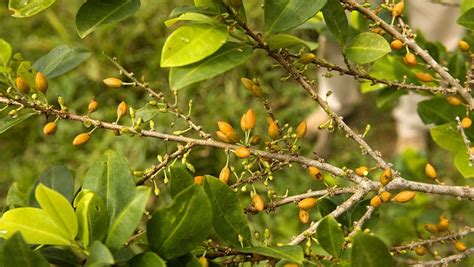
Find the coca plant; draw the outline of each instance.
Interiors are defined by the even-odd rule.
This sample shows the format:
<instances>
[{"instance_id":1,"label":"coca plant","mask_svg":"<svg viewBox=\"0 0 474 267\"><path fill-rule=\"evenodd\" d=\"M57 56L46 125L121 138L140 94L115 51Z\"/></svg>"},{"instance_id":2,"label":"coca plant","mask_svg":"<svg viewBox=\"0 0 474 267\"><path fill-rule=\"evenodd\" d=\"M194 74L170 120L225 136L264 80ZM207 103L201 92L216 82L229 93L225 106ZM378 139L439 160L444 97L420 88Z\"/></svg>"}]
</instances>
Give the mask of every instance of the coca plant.
<instances>
[{"instance_id":1,"label":"coca plant","mask_svg":"<svg viewBox=\"0 0 474 267\"><path fill-rule=\"evenodd\" d=\"M104 84L112 90L138 89L146 93L147 98L141 106L130 107L125 100L114 106L102 106L94 99L82 110L72 110L60 95L54 103L47 102L49 80L72 70L91 56L89 51L60 46L33 62L12 54L14 47L0 39L0 132L15 131L15 125L39 116L48 118L42 133L52 136L66 123L82 123L85 129L70 138L78 150L106 131L135 138L152 138L175 147L175 151L159 154L157 163L143 171L132 171L126 158L110 149L88 169L78 189L73 174L65 167L51 167L32 184L29 196L20 196L15 189L9 190L9 197L25 198L25 205L9 205L0 219L2 261L4 266L46 266L50 264L78 266L192 266L262 264L281 266L393 266L397 264L443 265L466 260L474 251L472 245L462 239L474 230L465 220L452 220L457 214L444 215L423 225L426 233L404 237L403 244L380 238L377 234L377 227L391 227L375 224L380 210L404 204L416 210L417 199L426 195L457 199L468 207L474 198L474 188L444 182L432 163L424 165L425 181L414 181L405 176L365 139L367 130L353 129L328 106L327 98L317 94L318 88L308 74L316 68L327 69L328 74L352 76L365 90L376 91L385 102L394 101L405 92L420 93L430 97L418 104L419 117L430 127L431 137L453 160L459 175L468 178L474 177L474 150L470 144L474 136L470 113L474 106L471 90L474 60L471 53L474 7L470 0L459 3L462 14L456 22L466 28L466 38L460 41L458 50L450 53L415 36L404 20L404 1L387 1L379 6L358 3L352 0L264 0L261 11L265 27L255 29L245 16L247 3L240 0L194 0L194 5L176 7L164 24L173 30L161 48L161 67L169 69L169 89L176 98L168 100L167 93L151 87L148 81L123 66L118 58L110 57L110 65L118 70L117 77L104 77ZM191 101L186 109L181 108L177 96L180 89L213 78L252 60L256 51L261 51L286 73L281 78L298 85L308 98L327 113L328 121L318 127L323 131L341 132L361 150L350 151L367 158L368 166L337 166L301 153L300 146L306 141L307 122L282 122L270 106L277 97L272 88L266 88L257 77L241 77L241 85L267 113L260 114L251 109L229 121L216 120L215 128L205 129L193 115ZM116 23L130 16L140 8L140 0L122 0L114 1L90 0L81 5L75 19L78 35L83 38L100 28ZM256 214L267 212L271 218L279 216L278 210L284 206L292 206L305 230L288 235L286 243L273 244L271 230L255 231L249 221ZM317 44L299 36L300 25L312 26L309 21L322 23L343 49L346 65L340 66L316 56ZM204 145L226 155L226 163L216 176L195 174L191 151ZM272 188L275 179L286 179L289 185L296 184L301 177L280 177L280 172L292 166L306 170L307 179L313 179L312 186L295 195L278 195ZM10 1L8 6L16 17L32 16L51 6L55 1ZM156 116L170 116L187 124L186 129L169 132L156 130ZM97 109L113 109L116 114L115 120L100 118ZM345 14L350 12L362 22L351 26ZM257 117L267 117L268 126L256 128Z\"/></svg>"}]
</instances>

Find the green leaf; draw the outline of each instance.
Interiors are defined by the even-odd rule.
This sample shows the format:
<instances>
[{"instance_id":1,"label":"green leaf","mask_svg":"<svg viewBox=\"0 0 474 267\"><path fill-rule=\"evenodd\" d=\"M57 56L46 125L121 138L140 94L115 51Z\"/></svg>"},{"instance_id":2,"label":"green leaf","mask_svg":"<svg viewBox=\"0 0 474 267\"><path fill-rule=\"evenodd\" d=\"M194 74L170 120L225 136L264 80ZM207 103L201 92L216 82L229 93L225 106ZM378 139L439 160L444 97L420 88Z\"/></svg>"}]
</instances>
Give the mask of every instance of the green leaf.
<instances>
[{"instance_id":1,"label":"green leaf","mask_svg":"<svg viewBox=\"0 0 474 267\"><path fill-rule=\"evenodd\" d=\"M465 178L473 178L474 176L474 167L472 163L471 163L469 159L469 155L467 150L466 148L464 149L460 149L456 155L454 161L455 165L457 169L462 175Z\"/></svg>"},{"instance_id":2,"label":"green leaf","mask_svg":"<svg viewBox=\"0 0 474 267\"><path fill-rule=\"evenodd\" d=\"M167 266L171 266L190 267L203 267L199 261L195 256L190 253L185 254L185 255L178 257L172 259L167 262Z\"/></svg>"},{"instance_id":3,"label":"green leaf","mask_svg":"<svg viewBox=\"0 0 474 267\"><path fill-rule=\"evenodd\" d=\"M304 260L303 248L297 245L290 246L292 245L284 245L286 246L268 247L258 247L240 248L236 248L238 251L246 253L254 253L270 257L277 259L282 259L290 261L296 263L302 264Z\"/></svg>"},{"instance_id":4,"label":"green leaf","mask_svg":"<svg viewBox=\"0 0 474 267\"><path fill-rule=\"evenodd\" d=\"M265 24L265 32L271 34L286 31L294 28L304 23L316 14L326 4L327 0L265 0L264 8Z\"/></svg>"},{"instance_id":5,"label":"green leaf","mask_svg":"<svg viewBox=\"0 0 474 267\"><path fill-rule=\"evenodd\" d=\"M12 16L21 18L24 17L29 17L39 13L40 12L46 9L50 6L56 1L54 0L30 0L26 1L22 0L10 0L8 6L9 10L13 12Z\"/></svg>"},{"instance_id":6,"label":"green leaf","mask_svg":"<svg viewBox=\"0 0 474 267\"><path fill-rule=\"evenodd\" d=\"M65 45L61 45L54 48L45 55L38 59L32 66L37 70L43 72L44 75L49 78L53 78L61 75L75 68L90 57L91 53L86 50L82 49L72 49Z\"/></svg>"},{"instance_id":7,"label":"green leaf","mask_svg":"<svg viewBox=\"0 0 474 267\"><path fill-rule=\"evenodd\" d=\"M45 257L48 262L56 266L81 266L82 260L72 251L71 247L46 246L40 248L36 248L36 251L40 253L41 255Z\"/></svg>"},{"instance_id":8,"label":"green leaf","mask_svg":"<svg viewBox=\"0 0 474 267\"><path fill-rule=\"evenodd\" d=\"M54 166L49 168L40 175L35 181L32 187L29 198L28 202L30 207L39 207L39 205L35 198L34 194L37 186L41 183L46 186L60 193L65 197L66 197L69 203L73 203L72 202L74 195L74 179L71 172L65 166L59 165L61 166Z\"/></svg>"},{"instance_id":9,"label":"green leaf","mask_svg":"<svg viewBox=\"0 0 474 267\"><path fill-rule=\"evenodd\" d=\"M156 106L148 104L145 105L145 106L141 108L136 111L136 115L137 119L138 117L142 118L143 122L147 122L151 120L152 120L160 114L159 110Z\"/></svg>"},{"instance_id":10,"label":"green leaf","mask_svg":"<svg viewBox=\"0 0 474 267\"><path fill-rule=\"evenodd\" d=\"M206 239L212 226L212 218L211 205L201 185L192 185L175 196L172 206L157 210L153 214L153 215L147 226L147 236L150 247L165 259L169 259L186 254L197 246Z\"/></svg>"},{"instance_id":11,"label":"green leaf","mask_svg":"<svg viewBox=\"0 0 474 267\"><path fill-rule=\"evenodd\" d=\"M322 198L318 203L317 207L322 217L324 217L330 213L337 208L337 205L331 200L326 198Z\"/></svg>"},{"instance_id":12,"label":"green leaf","mask_svg":"<svg viewBox=\"0 0 474 267\"><path fill-rule=\"evenodd\" d=\"M9 116L6 116L2 118L0 118L0 134L4 133L5 132L14 126L26 120L34 115L37 115L37 113L29 111L26 114L26 111L25 111L13 118Z\"/></svg>"},{"instance_id":13,"label":"green leaf","mask_svg":"<svg viewBox=\"0 0 474 267\"><path fill-rule=\"evenodd\" d=\"M111 222L115 218L132 199L135 193L135 188L134 179L127 161L127 159L115 151L109 150L90 168L86 174L83 184L83 189L87 189L96 192L105 202L107 206L107 211Z\"/></svg>"},{"instance_id":14,"label":"green leaf","mask_svg":"<svg viewBox=\"0 0 474 267\"><path fill-rule=\"evenodd\" d=\"M140 0L116 0L112 1L96 0L89 0L82 4L77 13L75 21L78 34L82 38L84 38L91 33L98 29L114 24L127 18L135 13L140 7Z\"/></svg>"},{"instance_id":15,"label":"green leaf","mask_svg":"<svg viewBox=\"0 0 474 267\"><path fill-rule=\"evenodd\" d=\"M398 90L391 88L382 88L376 96L375 101L377 108L382 108L389 104L389 103L393 103L396 100L403 95L407 94L407 91L403 90Z\"/></svg>"},{"instance_id":16,"label":"green leaf","mask_svg":"<svg viewBox=\"0 0 474 267\"><path fill-rule=\"evenodd\" d=\"M161 59L161 67L176 67L188 65L199 61L209 56L215 52L225 43L229 33L225 27L217 26L206 24L193 24L191 25L184 25L174 31L166 40L162 50Z\"/></svg>"},{"instance_id":17,"label":"green leaf","mask_svg":"<svg viewBox=\"0 0 474 267\"><path fill-rule=\"evenodd\" d=\"M319 243L323 249L333 256L337 258L341 255L342 249L342 245L344 241L344 234L338 222L331 216L326 216L320 223L317 230L317 238Z\"/></svg>"},{"instance_id":18,"label":"green leaf","mask_svg":"<svg viewBox=\"0 0 474 267\"><path fill-rule=\"evenodd\" d=\"M178 17L166 20L164 23L166 27L170 27L179 21L190 21L198 23L202 23L213 24L218 25L218 21L215 20L206 15L200 13L188 12L183 14L182 14Z\"/></svg>"},{"instance_id":19,"label":"green leaf","mask_svg":"<svg viewBox=\"0 0 474 267\"><path fill-rule=\"evenodd\" d=\"M21 234L17 232L6 241L3 247L3 253L4 257L1 266L6 267L34 266L35 267L50 267L49 263L47 262L45 258L35 251L32 251L23 238Z\"/></svg>"},{"instance_id":20,"label":"green leaf","mask_svg":"<svg viewBox=\"0 0 474 267\"><path fill-rule=\"evenodd\" d=\"M474 8L474 1L472 0L462 0L461 3L460 9L460 13L463 14L467 11L472 8Z\"/></svg>"},{"instance_id":21,"label":"green leaf","mask_svg":"<svg viewBox=\"0 0 474 267\"><path fill-rule=\"evenodd\" d=\"M417 104L417 111L420 117L425 124L429 124L432 123L436 125L446 124L444 123L452 122L457 116L462 117L465 115L465 108L461 106L453 106L447 103L446 98L433 98L426 100L422 101Z\"/></svg>"},{"instance_id":22,"label":"green leaf","mask_svg":"<svg viewBox=\"0 0 474 267\"><path fill-rule=\"evenodd\" d=\"M194 180L192 175L183 167L177 167L175 166L170 168L170 193L173 198L182 191L187 188L191 185L194 184Z\"/></svg>"},{"instance_id":23,"label":"green leaf","mask_svg":"<svg viewBox=\"0 0 474 267\"><path fill-rule=\"evenodd\" d=\"M253 50L249 46L236 43L226 43L214 54L199 62L187 66L171 68L170 75L170 85L173 90L177 90L194 83L212 78L233 68L247 61L252 55Z\"/></svg>"},{"instance_id":24,"label":"green leaf","mask_svg":"<svg viewBox=\"0 0 474 267\"><path fill-rule=\"evenodd\" d=\"M225 7L222 5L221 0L194 0L194 3L196 7L202 7L211 10L216 11L219 13L225 10Z\"/></svg>"},{"instance_id":25,"label":"green leaf","mask_svg":"<svg viewBox=\"0 0 474 267\"><path fill-rule=\"evenodd\" d=\"M400 57L396 57L389 54L374 62L372 66L369 73L373 77L390 81L396 80L401 81L407 80L408 81L415 81L415 76L412 70L407 67L402 61ZM378 84L372 85L372 82L368 81L362 84L361 91L362 93L366 93L374 91L380 90L388 86L385 84ZM392 88L391 90L397 90Z\"/></svg>"},{"instance_id":26,"label":"green leaf","mask_svg":"<svg viewBox=\"0 0 474 267\"><path fill-rule=\"evenodd\" d=\"M339 44L344 47L347 41L349 34L349 26L347 18L344 9L339 1L329 1L322 10L325 22L327 26L330 31L334 36Z\"/></svg>"},{"instance_id":27,"label":"green leaf","mask_svg":"<svg viewBox=\"0 0 474 267\"><path fill-rule=\"evenodd\" d=\"M355 236L353 244L352 251L352 267L377 267L381 266L388 267L394 266L394 262L392 257L387 247L379 238L364 233L360 233Z\"/></svg>"},{"instance_id":28,"label":"green leaf","mask_svg":"<svg viewBox=\"0 0 474 267\"><path fill-rule=\"evenodd\" d=\"M471 30L474 30L474 8L471 8L463 14L457 19L457 23L462 26Z\"/></svg>"},{"instance_id":29,"label":"green leaf","mask_svg":"<svg viewBox=\"0 0 474 267\"><path fill-rule=\"evenodd\" d=\"M156 254L148 251L137 255L128 262L130 266L131 267L166 267L166 262L162 259Z\"/></svg>"},{"instance_id":30,"label":"green leaf","mask_svg":"<svg viewBox=\"0 0 474 267\"><path fill-rule=\"evenodd\" d=\"M122 247L127 240L137 227L139 224L144 212L151 191L150 187L144 186L140 186L135 189L137 190L133 199L121 212L110 225L107 237L105 243L110 250L115 251Z\"/></svg>"},{"instance_id":31,"label":"green leaf","mask_svg":"<svg viewBox=\"0 0 474 267\"><path fill-rule=\"evenodd\" d=\"M107 247L105 245L98 241L94 241L89 250L90 254L85 265L87 267L99 267L110 266L115 263L114 259L111 253Z\"/></svg>"},{"instance_id":32,"label":"green leaf","mask_svg":"<svg viewBox=\"0 0 474 267\"><path fill-rule=\"evenodd\" d=\"M347 58L354 62L358 64L364 64L372 62L382 57L391 51L390 45L388 43L383 37L379 35L374 33L365 32L355 36L351 43L347 48L345 52L346 52Z\"/></svg>"},{"instance_id":33,"label":"green leaf","mask_svg":"<svg viewBox=\"0 0 474 267\"><path fill-rule=\"evenodd\" d=\"M289 34L285 34L281 33L282 34L277 34L269 36L267 41L269 46L273 50L277 50L281 48L285 48L295 46L302 45L306 46L309 50L314 50L318 48L319 44L314 42L306 41L295 36Z\"/></svg>"},{"instance_id":34,"label":"green leaf","mask_svg":"<svg viewBox=\"0 0 474 267\"><path fill-rule=\"evenodd\" d=\"M0 65L7 66L8 63L11 57L12 51L10 44L3 39L0 38Z\"/></svg>"},{"instance_id":35,"label":"green leaf","mask_svg":"<svg viewBox=\"0 0 474 267\"><path fill-rule=\"evenodd\" d=\"M452 152L456 152L465 147L464 143L460 134L458 130L457 131L457 126L455 122L451 122L453 123L449 123L433 127L430 130L431 136L434 141L441 147Z\"/></svg>"},{"instance_id":36,"label":"green leaf","mask_svg":"<svg viewBox=\"0 0 474 267\"><path fill-rule=\"evenodd\" d=\"M86 248L95 240L102 241L105 237L107 233L109 223L106 211L106 206L103 200L95 193L91 191L86 192L82 190L80 199L78 202L76 209L76 214L78 221L79 228L78 233L78 237Z\"/></svg>"},{"instance_id":37,"label":"green leaf","mask_svg":"<svg viewBox=\"0 0 474 267\"><path fill-rule=\"evenodd\" d=\"M214 16L219 14L216 12L203 7L187 6L178 6L172 10L169 16L170 18L175 17L185 13L198 13L206 15L209 15Z\"/></svg>"},{"instance_id":38,"label":"green leaf","mask_svg":"<svg viewBox=\"0 0 474 267\"><path fill-rule=\"evenodd\" d=\"M44 210L36 208L31 208L19 208L10 210L4 213L0 221L0 231L5 231L7 232L3 235L8 238L18 231L22 234L27 243L32 244L63 245L69 245L72 243L67 239L69 238L64 232Z\"/></svg>"},{"instance_id":39,"label":"green leaf","mask_svg":"<svg viewBox=\"0 0 474 267\"><path fill-rule=\"evenodd\" d=\"M242 245L249 246L251 243L251 235L249 227L238 197L235 192L217 178L209 176L207 176L204 184L204 188L212 206L213 220L213 227L218 236L227 244L233 247L241 247L241 243L239 241L239 234L243 239Z\"/></svg>"},{"instance_id":40,"label":"green leaf","mask_svg":"<svg viewBox=\"0 0 474 267\"><path fill-rule=\"evenodd\" d=\"M48 215L63 231L69 239L74 240L78 232L78 225L77 218L71 205L67 199L61 194L47 187L40 183L36 188L35 192L35 196L37 200L41 207Z\"/></svg>"},{"instance_id":41,"label":"green leaf","mask_svg":"<svg viewBox=\"0 0 474 267\"><path fill-rule=\"evenodd\" d=\"M35 77L37 72L36 71L32 66L30 61L24 61L22 62L21 62L17 70L17 76L19 76L25 79L25 80L31 89L35 88Z\"/></svg>"}]
</instances>

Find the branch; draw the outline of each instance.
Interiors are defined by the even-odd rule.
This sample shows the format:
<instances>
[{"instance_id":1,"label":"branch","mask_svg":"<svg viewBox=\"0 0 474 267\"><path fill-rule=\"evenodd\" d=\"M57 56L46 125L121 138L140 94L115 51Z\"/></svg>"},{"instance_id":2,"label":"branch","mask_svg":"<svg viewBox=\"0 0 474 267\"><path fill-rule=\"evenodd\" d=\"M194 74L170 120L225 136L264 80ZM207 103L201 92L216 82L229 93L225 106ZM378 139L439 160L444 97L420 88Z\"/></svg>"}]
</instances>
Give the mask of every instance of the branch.
<instances>
[{"instance_id":1,"label":"branch","mask_svg":"<svg viewBox=\"0 0 474 267\"><path fill-rule=\"evenodd\" d=\"M458 131L460 132L461 136L467 150L467 152L469 155L469 161L472 163L470 164L474 163L474 154L472 150L471 149L470 141L467 136L462 125L461 121L459 117L456 117Z\"/></svg>"},{"instance_id":2,"label":"branch","mask_svg":"<svg viewBox=\"0 0 474 267\"><path fill-rule=\"evenodd\" d=\"M437 260L428 261L419 263L412 266L418 267L427 266L448 266L449 263L455 262L459 262L463 259L474 253L474 248L470 248L468 249L462 253L457 254L453 255Z\"/></svg>"},{"instance_id":3,"label":"branch","mask_svg":"<svg viewBox=\"0 0 474 267\"><path fill-rule=\"evenodd\" d=\"M372 215L375 210L375 208L371 206L369 206L364 214L356 223L353 230L349 233L347 237L350 238L354 237L362 228L366 221L368 221Z\"/></svg>"}]
</instances>

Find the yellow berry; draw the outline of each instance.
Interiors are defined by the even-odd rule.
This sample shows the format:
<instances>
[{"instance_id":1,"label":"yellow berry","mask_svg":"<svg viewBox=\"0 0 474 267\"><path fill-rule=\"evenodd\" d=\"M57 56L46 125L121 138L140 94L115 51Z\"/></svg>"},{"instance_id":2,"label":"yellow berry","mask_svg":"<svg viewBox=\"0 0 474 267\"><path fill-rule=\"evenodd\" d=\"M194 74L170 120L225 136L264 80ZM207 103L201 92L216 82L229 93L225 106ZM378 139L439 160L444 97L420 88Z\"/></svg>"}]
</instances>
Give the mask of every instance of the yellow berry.
<instances>
[{"instance_id":1,"label":"yellow berry","mask_svg":"<svg viewBox=\"0 0 474 267\"><path fill-rule=\"evenodd\" d=\"M438 232L442 232L446 231L449 227L449 220L445 217L441 215L439 218L439 222L437 226Z\"/></svg>"},{"instance_id":2,"label":"yellow berry","mask_svg":"<svg viewBox=\"0 0 474 267\"><path fill-rule=\"evenodd\" d=\"M122 81L120 79L116 78L107 78L103 80L103 83L108 87L114 88L118 88L121 87L122 83Z\"/></svg>"},{"instance_id":3,"label":"yellow berry","mask_svg":"<svg viewBox=\"0 0 474 267\"><path fill-rule=\"evenodd\" d=\"M364 176L368 175L368 170L369 170L367 166L361 166L355 169L356 174L360 176Z\"/></svg>"},{"instance_id":4,"label":"yellow berry","mask_svg":"<svg viewBox=\"0 0 474 267\"><path fill-rule=\"evenodd\" d=\"M462 103L461 99L457 98L459 97L453 96L449 96L446 98L448 103L454 106L457 106L461 104Z\"/></svg>"},{"instance_id":5,"label":"yellow berry","mask_svg":"<svg viewBox=\"0 0 474 267\"><path fill-rule=\"evenodd\" d=\"M88 113L92 113L96 111L98 107L98 103L95 99L91 99L88 105Z\"/></svg>"},{"instance_id":6,"label":"yellow berry","mask_svg":"<svg viewBox=\"0 0 474 267\"><path fill-rule=\"evenodd\" d=\"M372 197L370 201L370 205L375 208L379 207L382 203L382 201L380 197L376 195L377 196Z\"/></svg>"},{"instance_id":7,"label":"yellow berry","mask_svg":"<svg viewBox=\"0 0 474 267\"><path fill-rule=\"evenodd\" d=\"M311 166L307 168L309 169L308 170L311 176L317 180L322 180L322 175L320 171L317 167Z\"/></svg>"},{"instance_id":8,"label":"yellow berry","mask_svg":"<svg viewBox=\"0 0 474 267\"><path fill-rule=\"evenodd\" d=\"M236 156L242 159L247 158L250 156L250 150L248 148L244 147L240 147L236 149L234 153L235 153Z\"/></svg>"},{"instance_id":9,"label":"yellow berry","mask_svg":"<svg viewBox=\"0 0 474 267\"><path fill-rule=\"evenodd\" d=\"M427 73L420 72L415 74L416 78L422 82L432 82L433 80L433 76L431 74Z\"/></svg>"},{"instance_id":10,"label":"yellow berry","mask_svg":"<svg viewBox=\"0 0 474 267\"><path fill-rule=\"evenodd\" d=\"M306 120L302 121L297 127L295 133L297 137L301 139L302 138L304 137L307 131L307 125Z\"/></svg>"},{"instance_id":11,"label":"yellow berry","mask_svg":"<svg viewBox=\"0 0 474 267\"><path fill-rule=\"evenodd\" d=\"M194 183L200 185L202 185L204 181L204 176L195 176L194 179Z\"/></svg>"},{"instance_id":12,"label":"yellow berry","mask_svg":"<svg viewBox=\"0 0 474 267\"><path fill-rule=\"evenodd\" d=\"M389 168L385 168L381 175L380 176L380 181L382 185L383 186L387 185L392 179L392 170Z\"/></svg>"},{"instance_id":13,"label":"yellow berry","mask_svg":"<svg viewBox=\"0 0 474 267\"><path fill-rule=\"evenodd\" d=\"M242 115L241 122L240 121L241 128L243 131L247 131L253 129L255 126L256 122L256 118L255 113L253 110L254 109L248 109L248 111Z\"/></svg>"},{"instance_id":14,"label":"yellow berry","mask_svg":"<svg viewBox=\"0 0 474 267\"><path fill-rule=\"evenodd\" d=\"M46 135L50 135L55 133L57 128L57 126L56 122L50 122L46 124L43 129L43 133Z\"/></svg>"},{"instance_id":15,"label":"yellow berry","mask_svg":"<svg viewBox=\"0 0 474 267\"><path fill-rule=\"evenodd\" d=\"M279 134L279 129L278 124L274 121L272 122L271 122L268 128L268 135L273 139L274 139L278 138Z\"/></svg>"},{"instance_id":16,"label":"yellow berry","mask_svg":"<svg viewBox=\"0 0 474 267\"><path fill-rule=\"evenodd\" d=\"M316 59L316 55L312 53L305 53L301 55L299 59L300 63L304 64L308 64L312 62Z\"/></svg>"},{"instance_id":17,"label":"yellow berry","mask_svg":"<svg viewBox=\"0 0 474 267\"><path fill-rule=\"evenodd\" d=\"M228 123L224 121L219 121L217 122L219 130L233 143L238 142L239 138L238 134L237 134L232 126Z\"/></svg>"},{"instance_id":18,"label":"yellow berry","mask_svg":"<svg viewBox=\"0 0 474 267\"><path fill-rule=\"evenodd\" d=\"M418 256L422 256L425 255L427 251L425 247L423 246L418 246L415 248L415 252Z\"/></svg>"},{"instance_id":19,"label":"yellow berry","mask_svg":"<svg viewBox=\"0 0 474 267\"><path fill-rule=\"evenodd\" d=\"M380 193L380 197L383 202L389 202L392 198L392 196L390 192L384 191Z\"/></svg>"},{"instance_id":20,"label":"yellow berry","mask_svg":"<svg viewBox=\"0 0 474 267\"><path fill-rule=\"evenodd\" d=\"M251 89L252 90L250 90L255 97L260 97L264 94L263 93L260 86L258 84L254 84Z\"/></svg>"},{"instance_id":21,"label":"yellow berry","mask_svg":"<svg viewBox=\"0 0 474 267\"><path fill-rule=\"evenodd\" d=\"M220 172L219 176L219 180L220 180L226 184L227 184L230 176L231 170L226 165Z\"/></svg>"},{"instance_id":22,"label":"yellow berry","mask_svg":"<svg viewBox=\"0 0 474 267\"><path fill-rule=\"evenodd\" d=\"M403 57L404 62L406 65L411 67L416 65L417 63L416 56L413 54L409 52L407 53L406 54L404 58Z\"/></svg>"},{"instance_id":23,"label":"yellow berry","mask_svg":"<svg viewBox=\"0 0 474 267\"><path fill-rule=\"evenodd\" d=\"M301 209L305 209L303 210L309 209L313 207L317 204L317 199L315 198L306 198L298 202L298 207Z\"/></svg>"},{"instance_id":24,"label":"yellow berry","mask_svg":"<svg viewBox=\"0 0 474 267\"><path fill-rule=\"evenodd\" d=\"M243 84L244 88L245 88L250 91L252 91L252 86L253 88L254 83L253 81L247 78L241 78L241 83Z\"/></svg>"},{"instance_id":25,"label":"yellow berry","mask_svg":"<svg viewBox=\"0 0 474 267\"><path fill-rule=\"evenodd\" d=\"M255 194L252 198L252 204L255 209L260 212L264 210L264 207L265 205L263 197L258 194Z\"/></svg>"},{"instance_id":26,"label":"yellow berry","mask_svg":"<svg viewBox=\"0 0 474 267\"><path fill-rule=\"evenodd\" d=\"M467 249L467 247L465 243L463 242L458 241L455 243L455 247L457 251L462 252L466 251Z\"/></svg>"},{"instance_id":27,"label":"yellow berry","mask_svg":"<svg viewBox=\"0 0 474 267\"><path fill-rule=\"evenodd\" d=\"M84 144L88 142L90 138L90 134L88 133L82 133L78 135L73 139L73 145L75 146L79 146Z\"/></svg>"},{"instance_id":28,"label":"yellow berry","mask_svg":"<svg viewBox=\"0 0 474 267\"><path fill-rule=\"evenodd\" d=\"M392 41L390 45L392 49L397 50L401 49L403 46L403 45L402 41L401 41L397 39L396 39Z\"/></svg>"},{"instance_id":29,"label":"yellow berry","mask_svg":"<svg viewBox=\"0 0 474 267\"><path fill-rule=\"evenodd\" d=\"M208 267L209 265L207 258L204 256L200 256L198 260L201 266L204 267Z\"/></svg>"},{"instance_id":30,"label":"yellow berry","mask_svg":"<svg viewBox=\"0 0 474 267\"><path fill-rule=\"evenodd\" d=\"M462 128L466 129L471 127L472 123L472 121L469 117L465 117L461 120L461 124Z\"/></svg>"},{"instance_id":31,"label":"yellow berry","mask_svg":"<svg viewBox=\"0 0 474 267\"><path fill-rule=\"evenodd\" d=\"M28 94L30 89L30 88L27 82L20 76L16 78L16 86L19 92L23 93L24 94Z\"/></svg>"},{"instance_id":32,"label":"yellow berry","mask_svg":"<svg viewBox=\"0 0 474 267\"><path fill-rule=\"evenodd\" d=\"M409 191L403 191L399 193L394 197L394 200L399 203L404 203L409 201L413 199L415 196L416 195L415 192Z\"/></svg>"},{"instance_id":33,"label":"yellow berry","mask_svg":"<svg viewBox=\"0 0 474 267\"><path fill-rule=\"evenodd\" d=\"M306 210L300 209L299 214L299 218L301 223L306 224L309 222L309 214Z\"/></svg>"},{"instance_id":34,"label":"yellow berry","mask_svg":"<svg viewBox=\"0 0 474 267\"><path fill-rule=\"evenodd\" d=\"M425 175L430 178L432 179L436 179L437 177L437 173L434 167L429 163L428 162L425 166Z\"/></svg>"},{"instance_id":35,"label":"yellow berry","mask_svg":"<svg viewBox=\"0 0 474 267\"><path fill-rule=\"evenodd\" d=\"M401 15L403 12L404 8L404 4L403 0L393 6L392 11L392 15L393 17L397 17Z\"/></svg>"},{"instance_id":36,"label":"yellow berry","mask_svg":"<svg viewBox=\"0 0 474 267\"><path fill-rule=\"evenodd\" d=\"M438 228L437 225L433 224L425 224L424 226L425 230L433 234L436 234L438 232Z\"/></svg>"},{"instance_id":37,"label":"yellow berry","mask_svg":"<svg viewBox=\"0 0 474 267\"><path fill-rule=\"evenodd\" d=\"M127 104L123 101L117 106L117 108L116 113L118 118L120 118L125 115L127 114L128 108Z\"/></svg>"},{"instance_id":38,"label":"yellow berry","mask_svg":"<svg viewBox=\"0 0 474 267\"><path fill-rule=\"evenodd\" d=\"M462 40L460 40L458 44L459 47L461 51L466 52L468 52L470 50L470 46L466 41Z\"/></svg>"},{"instance_id":39,"label":"yellow berry","mask_svg":"<svg viewBox=\"0 0 474 267\"><path fill-rule=\"evenodd\" d=\"M222 141L228 143L232 143L232 142L224 133L220 131L217 131L215 132L217 137Z\"/></svg>"},{"instance_id":40,"label":"yellow berry","mask_svg":"<svg viewBox=\"0 0 474 267\"><path fill-rule=\"evenodd\" d=\"M41 72L37 72L36 74L35 81L35 85L37 90L44 94L46 94L48 87L48 81L44 74Z\"/></svg>"}]
</instances>

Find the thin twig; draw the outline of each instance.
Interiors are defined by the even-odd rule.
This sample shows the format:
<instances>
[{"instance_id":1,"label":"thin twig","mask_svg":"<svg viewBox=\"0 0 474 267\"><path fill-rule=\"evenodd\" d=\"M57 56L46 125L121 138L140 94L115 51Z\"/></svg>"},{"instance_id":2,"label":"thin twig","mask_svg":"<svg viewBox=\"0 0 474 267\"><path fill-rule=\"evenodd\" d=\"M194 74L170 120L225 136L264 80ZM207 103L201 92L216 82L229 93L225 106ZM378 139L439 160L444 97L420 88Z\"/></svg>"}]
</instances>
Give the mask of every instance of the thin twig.
<instances>
[{"instance_id":1,"label":"thin twig","mask_svg":"<svg viewBox=\"0 0 474 267\"><path fill-rule=\"evenodd\" d=\"M469 156L469 160L471 164L474 164L474 154L472 150L471 149L470 141L467 136L462 125L461 121L459 117L456 117L457 124L457 128L461 135Z\"/></svg>"},{"instance_id":2,"label":"thin twig","mask_svg":"<svg viewBox=\"0 0 474 267\"><path fill-rule=\"evenodd\" d=\"M414 267L433 266L448 266L449 263L458 262L459 262L463 259L474 253L474 248L470 248L465 251L461 253L453 255L437 260L428 261L424 262L420 262L417 264L413 265Z\"/></svg>"}]
</instances>

